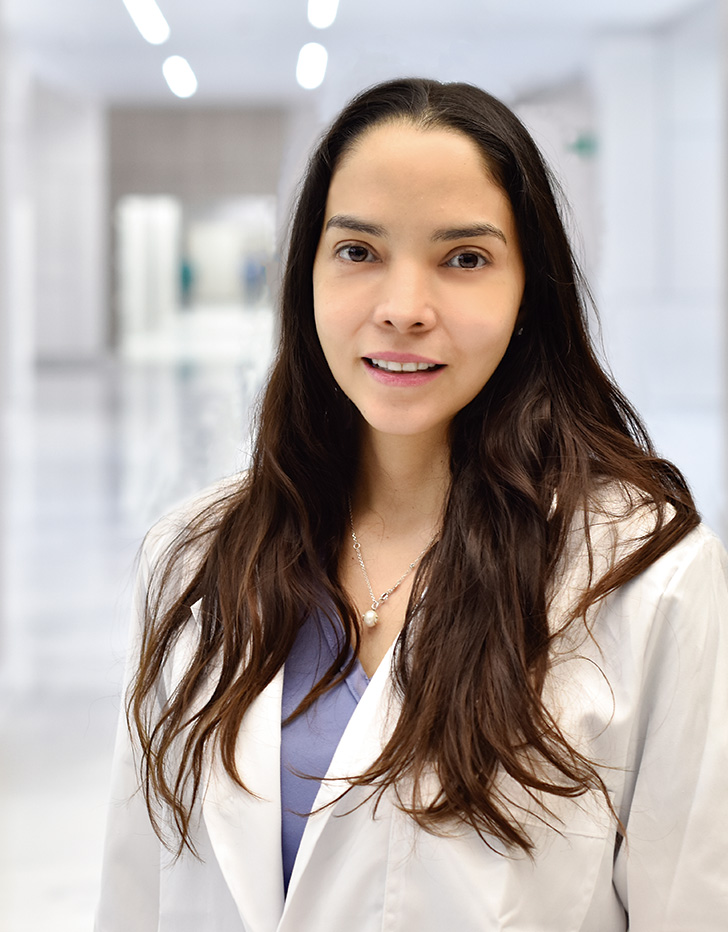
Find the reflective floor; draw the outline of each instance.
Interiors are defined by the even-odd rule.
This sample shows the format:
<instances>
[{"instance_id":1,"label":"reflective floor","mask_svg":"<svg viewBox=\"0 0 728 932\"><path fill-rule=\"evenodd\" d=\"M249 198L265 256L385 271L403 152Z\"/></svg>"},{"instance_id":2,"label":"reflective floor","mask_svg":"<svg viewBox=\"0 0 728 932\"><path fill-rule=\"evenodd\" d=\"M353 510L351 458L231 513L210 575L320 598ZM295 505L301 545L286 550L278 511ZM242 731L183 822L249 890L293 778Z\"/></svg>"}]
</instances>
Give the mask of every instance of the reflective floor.
<instances>
[{"instance_id":1,"label":"reflective floor","mask_svg":"<svg viewBox=\"0 0 728 932\"><path fill-rule=\"evenodd\" d=\"M0 471L1 614L0 637L0 932L79 932L90 929L98 887L110 765L134 558L146 527L175 502L245 465L250 408L271 358L272 319L266 311L235 312L186 316L175 333L128 345L125 361L97 368L57 368L41 370L33 405L13 413L5 426L7 455ZM665 452L678 460L702 495L710 523L717 523L721 484L718 412L668 412L653 422Z\"/></svg>"},{"instance_id":2,"label":"reflective floor","mask_svg":"<svg viewBox=\"0 0 728 932\"><path fill-rule=\"evenodd\" d=\"M178 341L133 346L125 363L90 369L57 368L40 371L33 406L13 413L5 427L8 455L1 471L2 608L0 635L0 924L1 932L77 932L91 928L98 883L112 749L134 561L143 534L153 520L180 499L246 464L249 410L270 360L272 322L269 313L256 311L226 322L205 317L205 340L195 340L195 322L188 318Z\"/></svg>"}]
</instances>

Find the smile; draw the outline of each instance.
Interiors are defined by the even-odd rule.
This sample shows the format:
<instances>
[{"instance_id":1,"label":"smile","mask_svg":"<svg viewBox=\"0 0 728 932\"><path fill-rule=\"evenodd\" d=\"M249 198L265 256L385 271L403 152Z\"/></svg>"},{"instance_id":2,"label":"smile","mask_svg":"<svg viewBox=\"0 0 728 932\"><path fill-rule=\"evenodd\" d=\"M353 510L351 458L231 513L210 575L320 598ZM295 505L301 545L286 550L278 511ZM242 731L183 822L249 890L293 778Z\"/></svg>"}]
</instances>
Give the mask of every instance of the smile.
<instances>
[{"instance_id":1,"label":"smile","mask_svg":"<svg viewBox=\"0 0 728 932\"><path fill-rule=\"evenodd\" d=\"M436 363L416 362L402 362L370 358L365 357L367 362L373 367L390 372L406 372L427 371L435 369L442 368L441 364Z\"/></svg>"}]
</instances>

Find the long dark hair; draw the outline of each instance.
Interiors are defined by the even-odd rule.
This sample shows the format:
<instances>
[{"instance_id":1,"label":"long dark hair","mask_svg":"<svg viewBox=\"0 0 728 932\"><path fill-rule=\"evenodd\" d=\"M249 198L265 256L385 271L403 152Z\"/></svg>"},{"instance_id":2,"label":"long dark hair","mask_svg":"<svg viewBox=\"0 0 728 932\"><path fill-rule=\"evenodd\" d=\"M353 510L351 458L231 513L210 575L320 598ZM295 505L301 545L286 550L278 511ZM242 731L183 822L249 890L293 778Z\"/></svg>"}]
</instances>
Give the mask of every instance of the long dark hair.
<instances>
[{"instance_id":1,"label":"long dark hair","mask_svg":"<svg viewBox=\"0 0 728 932\"><path fill-rule=\"evenodd\" d=\"M407 78L376 86L353 100L335 121L311 157L293 219L282 291L280 346L259 413L252 467L236 486L188 525L155 571L148 599L140 663L128 697L129 724L140 746L143 787L152 819L163 836L159 812L166 809L178 831L171 846L194 848L189 817L201 790L205 756L216 754L232 779L244 786L235 765L235 745L243 716L284 663L304 617L317 606L328 605L342 645L340 655L295 713L299 714L341 678L349 648L359 646L355 610L336 576L357 461L358 415L336 384L325 361L314 327L312 272L331 177L344 154L368 128L386 121L458 131L478 145L492 176L510 198L525 266L525 294L516 332L498 369L476 398L455 417L451 427L451 482L441 537L418 569L394 660L393 678L402 703L398 723L380 757L354 781L380 792L393 787L400 806L424 827L437 832L459 821L512 847L529 850L532 843L504 786L503 774L540 799L607 790L595 765L567 741L542 699L554 639L568 625L587 618L591 607L646 568L699 522L689 491L677 468L656 456L638 415L599 364L588 334L586 285L581 281L562 225L549 172L528 133L507 106L473 86ZM583 596L556 625L548 617L549 597L575 528L581 526L587 566L591 565L589 518L606 488L619 489L624 510L644 508L650 526L603 574L592 573ZM160 705L159 688L171 651L200 599L196 649L182 678ZM435 773L440 789L433 799L420 792L424 776Z\"/></svg>"}]
</instances>

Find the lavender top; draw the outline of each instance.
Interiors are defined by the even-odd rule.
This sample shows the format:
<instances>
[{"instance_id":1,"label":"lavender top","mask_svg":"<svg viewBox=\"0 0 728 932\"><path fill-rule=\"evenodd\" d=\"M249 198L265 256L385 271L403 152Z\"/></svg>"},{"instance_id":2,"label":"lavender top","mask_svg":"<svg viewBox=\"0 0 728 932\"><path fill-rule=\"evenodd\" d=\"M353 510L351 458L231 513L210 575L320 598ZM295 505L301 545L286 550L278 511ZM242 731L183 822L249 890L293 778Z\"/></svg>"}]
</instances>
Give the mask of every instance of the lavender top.
<instances>
[{"instance_id":1,"label":"lavender top","mask_svg":"<svg viewBox=\"0 0 728 932\"><path fill-rule=\"evenodd\" d=\"M370 681L358 661L344 681L321 696L307 712L281 728L281 776L282 844L284 887L286 892L306 821L306 815L311 810L322 779L326 773L340 739L358 702ZM339 648L336 632L319 612L313 612L303 624L285 664L282 703L282 722L292 713L337 656ZM296 772L308 775L316 779L303 779Z\"/></svg>"}]
</instances>

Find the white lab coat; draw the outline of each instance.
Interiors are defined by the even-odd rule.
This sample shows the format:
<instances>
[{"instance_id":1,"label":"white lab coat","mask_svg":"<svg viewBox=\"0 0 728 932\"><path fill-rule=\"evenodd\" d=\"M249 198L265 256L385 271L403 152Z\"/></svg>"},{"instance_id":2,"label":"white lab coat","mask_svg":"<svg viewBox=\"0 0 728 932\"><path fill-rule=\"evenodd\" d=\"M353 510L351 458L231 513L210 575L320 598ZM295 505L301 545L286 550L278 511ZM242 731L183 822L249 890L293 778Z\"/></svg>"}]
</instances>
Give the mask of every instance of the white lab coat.
<instances>
[{"instance_id":1,"label":"white lab coat","mask_svg":"<svg viewBox=\"0 0 728 932\"><path fill-rule=\"evenodd\" d=\"M608 598L592 618L594 639L577 626L561 646L547 685L548 700L566 733L592 758L608 766L602 771L629 839L617 847L615 826L597 798L549 803L563 821L556 832L533 815L526 820L536 847L534 858L505 852L498 841L489 846L468 829L441 838L423 831L397 808L389 792L375 811L360 787L308 819L285 900L281 864L279 764L282 670L256 701L242 724L237 754L240 772L255 796L238 789L217 765L209 773L194 835L203 863L186 854L174 864L151 830L138 785L132 747L124 726L119 729L97 932L467 932L689 932L726 932L728 919L728 556L712 533L701 526L638 577ZM371 680L341 739L327 777L359 773L377 757L397 715L390 674L391 650ZM551 609L556 618L583 583L585 561L577 539ZM596 523L595 546L603 566L616 532L621 541L641 531L634 519L617 526ZM167 689L180 674L197 627L193 613L170 666ZM140 597L167 531L161 530L148 541L140 575ZM341 784L323 782L315 807L341 794Z\"/></svg>"}]
</instances>

